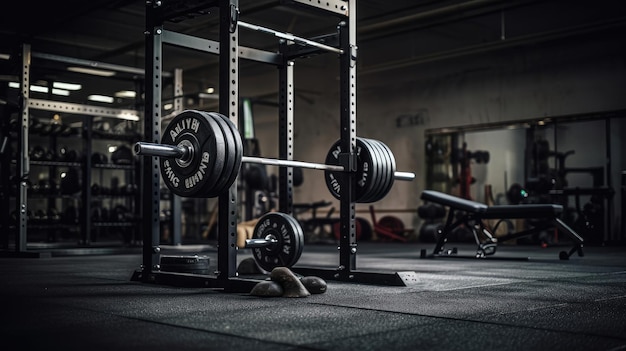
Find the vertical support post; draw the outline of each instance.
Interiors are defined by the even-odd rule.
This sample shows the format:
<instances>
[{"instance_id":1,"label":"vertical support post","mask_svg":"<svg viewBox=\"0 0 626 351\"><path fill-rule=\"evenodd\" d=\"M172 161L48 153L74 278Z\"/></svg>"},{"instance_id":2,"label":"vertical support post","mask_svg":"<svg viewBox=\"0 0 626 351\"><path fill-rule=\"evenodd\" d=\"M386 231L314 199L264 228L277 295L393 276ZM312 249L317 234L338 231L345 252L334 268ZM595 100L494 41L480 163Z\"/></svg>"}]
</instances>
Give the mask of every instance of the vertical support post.
<instances>
[{"instance_id":1,"label":"vertical support post","mask_svg":"<svg viewBox=\"0 0 626 351\"><path fill-rule=\"evenodd\" d=\"M340 123L341 149L346 151L344 163L350 171L343 173L342 195L340 201L340 259L339 274L341 278L348 279L352 278L351 271L356 270L356 245L355 206L355 185L356 131L356 61L357 57L356 34L356 0L348 0L349 9L348 16L339 26L339 32L340 46L344 53L340 57Z\"/></svg>"},{"instance_id":2,"label":"vertical support post","mask_svg":"<svg viewBox=\"0 0 626 351\"><path fill-rule=\"evenodd\" d=\"M160 143L161 123L161 112L162 49L162 41L161 34L162 30L160 1L146 1L146 50L145 63L146 75L144 126L144 139L154 143ZM160 220L159 216L160 204L160 180L159 163L157 157L141 157L142 187L143 248L143 268L144 272L142 276L144 280L149 280L153 271L158 269L160 245Z\"/></svg>"},{"instance_id":3,"label":"vertical support post","mask_svg":"<svg viewBox=\"0 0 626 351\"><path fill-rule=\"evenodd\" d=\"M228 117L238 127L238 106L239 102L238 93L238 30L237 26L238 8L238 0L221 0L219 6L220 18L219 39L220 43L219 66L219 107L220 113ZM236 276L237 253L236 238L237 212L237 182L233 182L229 190L218 197L218 265L217 279L226 279Z\"/></svg>"},{"instance_id":4,"label":"vertical support post","mask_svg":"<svg viewBox=\"0 0 626 351\"><path fill-rule=\"evenodd\" d=\"M182 200L180 196L173 194L171 196L171 209L172 217L171 215L172 245L180 245L182 242L181 230L182 226L181 220L182 216ZM173 111L177 114L181 112L183 107L182 73L182 69L175 69L174 74L174 107Z\"/></svg>"},{"instance_id":5,"label":"vertical support post","mask_svg":"<svg viewBox=\"0 0 626 351\"><path fill-rule=\"evenodd\" d=\"M612 179L612 168L611 159L612 155L611 150L611 117L605 117L605 138L606 156L605 163L606 185L611 188L613 188ZM612 242L614 238L613 225L614 215L613 211L614 205L614 196L606 196L606 211L604 211L605 231L604 242Z\"/></svg>"},{"instance_id":6,"label":"vertical support post","mask_svg":"<svg viewBox=\"0 0 626 351\"><path fill-rule=\"evenodd\" d=\"M91 201L88 201L92 198L91 187L92 176L91 172L92 168L92 162L91 157L86 157L82 166L83 172L82 177L84 186L83 186L81 198L82 204L82 208L87 215L82 218L80 222L81 233L81 237L80 241L82 245L90 245L92 240L91 236L92 224L91 215ZM85 155L92 155L93 149L92 143L93 118L90 116L83 116L83 140L84 146L83 150Z\"/></svg>"},{"instance_id":7,"label":"vertical support post","mask_svg":"<svg viewBox=\"0 0 626 351\"><path fill-rule=\"evenodd\" d=\"M25 252L27 249L27 214L28 208L27 199L27 193L29 173L29 157L28 153L29 147L29 95L30 79L31 49L29 44L22 45L22 55L21 86L20 100L21 116L19 125L21 130L18 133L19 156L17 160L17 171L19 175L17 210L18 216L16 236L15 240L16 244L16 252Z\"/></svg>"},{"instance_id":8,"label":"vertical support post","mask_svg":"<svg viewBox=\"0 0 626 351\"><path fill-rule=\"evenodd\" d=\"M294 62L283 58L283 62L279 68L279 152L279 159L293 160L294 120L294 97L293 74ZM279 167L279 211L291 215L293 211L293 167ZM281 43L281 50L284 54L287 43Z\"/></svg>"}]
</instances>

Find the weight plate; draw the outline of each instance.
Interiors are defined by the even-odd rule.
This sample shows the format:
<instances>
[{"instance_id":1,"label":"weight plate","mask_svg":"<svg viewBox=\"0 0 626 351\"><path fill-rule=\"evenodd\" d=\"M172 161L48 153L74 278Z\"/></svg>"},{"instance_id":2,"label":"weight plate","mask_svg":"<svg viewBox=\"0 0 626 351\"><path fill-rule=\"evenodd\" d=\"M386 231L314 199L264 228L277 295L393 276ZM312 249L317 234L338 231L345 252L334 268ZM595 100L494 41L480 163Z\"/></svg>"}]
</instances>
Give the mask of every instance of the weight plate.
<instances>
[{"instance_id":1,"label":"weight plate","mask_svg":"<svg viewBox=\"0 0 626 351\"><path fill-rule=\"evenodd\" d=\"M303 251L304 243L304 233L302 228L300 224L297 219L292 216L285 214L291 221L295 230L294 233L294 237L297 243L295 247L297 251L295 256L294 254L290 267L296 264L300 257Z\"/></svg>"},{"instance_id":2,"label":"weight plate","mask_svg":"<svg viewBox=\"0 0 626 351\"><path fill-rule=\"evenodd\" d=\"M302 252L303 242L303 234L300 226L296 224L289 215L278 212L269 212L262 216L254 227L253 238L260 239L276 239L277 243L269 243L265 246L252 249L253 256L259 266L267 271L271 271L276 267L291 267L299 258Z\"/></svg>"},{"instance_id":3,"label":"weight plate","mask_svg":"<svg viewBox=\"0 0 626 351\"><path fill-rule=\"evenodd\" d=\"M211 187L216 183L220 176L224 165L225 151L225 140L218 124L212 118L208 118L198 111L192 110L186 110L173 118L164 131L161 142L163 144L193 147L193 151L189 159L160 158L161 174L165 184L174 194L185 197L205 197L205 193L210 193Z\"/></svg>"},{"instance_id":4,"label":"weight plate","mask_svg":"<svg viewBox=\"0 0 626 351\"><path fill-rule=\"evenodd\" d=\"M394 183L395 179L395 173L397 169L396 164L395 156L391 150L387 145L380 141L378 142L383 149L385 153L389 160L388 178L389 180L386 185L385 189L381 195L380 199L384 198L388 194L392 187Z\"/></svg>"},{"instance_id":5,"label":"weight plate","mask_svg":"<svg viewBox=\"0 0 626 351\"><path fill-rule=\"evenodd\" d=\"M355 194L354 199L357 203L372 190L373 184L376 177L373 173L373 162L371 153L358 151L367 148L360 138L357 138L357 160L355 180ZM340 199L342 191L340 177L343 172L337 171L331 171L325 170L325 181L330 192L335 198ZM340 139L333 144L326 157L325 163L329 165L340 165L339 156L343 151L341 150Z\"/></svg>"},{"instance_id":6,"label":"weight plate","mask_svg":"<svg viewBox=\"0 0 626 351\"><path fill-rule=\"evenodd\" d=\"M226 182L226 187L222 191L226 191L235 181L240 171L242 162L243 154L243 142L239 131L233 122L228 118L222 114L216 113L212 113L218 116L224 120L231 131L233 135L234 139L234 148L229 152L235 156L235 160L232 171L229 176Z\"/></svg>"},{"instance_id":7,"label":"weight plate","mask_svg":"<svg viewBox=\"0 0 626 351\"><path fill-rule=\"evenodd\" d=\"M384 197L384 192L386 187L389 180L389 172L390 164L388 158L385 154L386 153L381 146L379 141L372 139L369 140L378 156L379 163L379 179L380 181L377 185L375 192L373 192L370 202L374 202L378 201Z\"/></svg>"},{"instance_id":8,"label":"weight plate","mask_svg":"<svg viewBox=\"0 0 626 351\"><path fill-rule=\"evenodd\" d=\"M234 165L236 160L235 143L233 132L231 131L230 127L222 117L211 112L200 112L208 118L212 118L219 126L225 141L225 160L223 168L218 180L211 188L211 192L206 194L209 197L215 197L222 193L229 188L232 183L228 184L227 183L230 178L232 173L234 170Z\"/></svg>"},{"instance_id":9,"label":"weight plate","mask_svg":"<svg viewBox=\"0 0 626 351\"><path fill-rule=\"evenodd\" d=\"M371 190L362 198L357 202L364 203L370 203L376 201L375 197L380 190L381 182L383 181L382 177L384 173L384 166L381 155L378 149L374 144L372 139L362 138L358 138L365 144L365 148L359 152L367 152L372 160L372 165Z\"/></svg>"}]
</instances>

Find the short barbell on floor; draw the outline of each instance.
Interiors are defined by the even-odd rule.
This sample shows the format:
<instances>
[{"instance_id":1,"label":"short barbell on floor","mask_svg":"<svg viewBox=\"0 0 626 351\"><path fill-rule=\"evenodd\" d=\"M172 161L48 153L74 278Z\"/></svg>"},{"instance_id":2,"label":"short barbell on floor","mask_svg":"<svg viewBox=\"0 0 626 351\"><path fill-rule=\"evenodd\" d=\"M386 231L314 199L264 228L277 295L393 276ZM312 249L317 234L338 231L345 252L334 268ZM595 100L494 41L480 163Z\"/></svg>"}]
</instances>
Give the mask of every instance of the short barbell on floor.
<instances>
[{"instance_id":1,"label":"short barbell on floor","mask_svg":"<svg viewBox=\"0 0 626 351\"><path fill-rule=\"evenodd\" d=\"M165 184L174 194L185 197L216 197L228 190L235 180L243 162L286 167L303 168L324 170L327 187L333 196L340 200L342 192L339 174L347 171L341 163L343 155L347 154L342 148L339 140L331 148L326 157L326 164L288 160L243 156L243 146L241 137L237 129L230 119L219 113L194 110L186 110L174 117L164 131L161 143L138 142L134 146L135 153L139 155L159 157L161 174ZM374 202L383 198L390 190L395 180L413 180L416 174L408 172L397 172L395 159L392 152L384 143L373 139L357 138L356 153L355 202Z\"/></svg>"},{"instance_id":2,"label":"short barbell on floor","mask_svg":"<svg viewBox=\"0 0 626 351\"><path fill-rule=\"evenodd\" d=\"M252 249L252 253L255 260L260 267L267 271L271 271L276 267L290 267L296 264L302 253L304 244L304 236L302 228L296 219L287 214L279 212L269 212L260 217L254 228L252 239L245 239L245 248Z\"/></svg>"}]
</instances>

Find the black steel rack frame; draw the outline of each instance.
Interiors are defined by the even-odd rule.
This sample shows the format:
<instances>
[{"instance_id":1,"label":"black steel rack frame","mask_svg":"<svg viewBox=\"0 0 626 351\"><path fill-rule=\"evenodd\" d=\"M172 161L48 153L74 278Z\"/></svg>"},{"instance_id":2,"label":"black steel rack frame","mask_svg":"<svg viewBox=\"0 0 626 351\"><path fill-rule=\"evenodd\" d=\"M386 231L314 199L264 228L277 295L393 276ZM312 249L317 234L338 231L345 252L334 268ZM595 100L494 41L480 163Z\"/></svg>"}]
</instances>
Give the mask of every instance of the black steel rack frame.
<instances>
[{"instance_id":1,"label":"black steel rack frame","mask_svg":"<svg viewBox=\"0 0 626 351\"><path fill-rule=\"evenodd\" d=\"M239 23L239 0L197 1L146 1L146 88L144 136L147 142L159 143L161 138L161 84L164 44L176 46L219 55L219 111L238 126L239 96L239 59L245 59L276 66L279 71L279 159L293 160L294 85L293 76L294 60L311 54L331 51L339 54L340 76L340 146L346 153L339 157L346 172L342 172L341 183L340 215L339 266L333 269L295 266L291 268L294 272L306 275L315 275L324 279L384 285L405 286L405 279L411 279L410 272L401 273L365 272L356 269L355 183L356 163L356 77L357 73L356 16L356 0L327 0L323 1L297 0L280 2L288 5L301 6L308 10L338 18L336 33L309 40L286 35L280 43L278 53L274 53L238 45L239 27L256 28L246 23ZM159 195L160 173L158 157L143 157L143 164L143 259L141 268L134 272L132 279L152 283L213 288L233 292L249 292L258 280L238 277L236 236L237 216L237 182L233 183L228 192L220 195L218 201L217 270L214 276L160 271L159 222ZM204 15L217 6L219 10L219 42L165 30L164 24L169 21L178 21L197 15ZM278 180L279 211L288 214L293 212L291 167L280 167ZM327 43L336 44L338 48L329 47Z\"/></svg>"}]
</instances>

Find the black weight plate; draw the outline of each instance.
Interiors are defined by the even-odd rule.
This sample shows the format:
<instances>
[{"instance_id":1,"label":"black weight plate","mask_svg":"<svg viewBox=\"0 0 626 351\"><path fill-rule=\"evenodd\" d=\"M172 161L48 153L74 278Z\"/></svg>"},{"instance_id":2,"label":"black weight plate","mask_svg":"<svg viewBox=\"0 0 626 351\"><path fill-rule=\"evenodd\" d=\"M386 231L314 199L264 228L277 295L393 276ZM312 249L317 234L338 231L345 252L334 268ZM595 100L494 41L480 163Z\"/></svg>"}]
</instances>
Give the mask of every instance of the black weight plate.
<instances>
[{"instance_id":1,"label":"black weight plate","mask_svg":"<svg viewBox=\"0 0 626 351\"><path fill-rule=\"evenodd\" d=\"M354 200L358 202L371 191L374 178L372 174L373 170L371 165L373 164L372 155L368 153L359 153L358 150L365 147L363 141L357 138L357 168L355 178L355 193ZM341 182L339 179L341 175L342 171L331 171L325 170L325 179L328 189L335 198L340 199L341 195ZM339 154L342 153L340 139L333 144L326 157L325 163L329 165L340 165L339 158Z\"/></svg>"},{"instance_id":2,"label":"black weight plate","mask_svg":"<svg viewBox=\"0 0 626 351\"><path fill-rule=\"evenodd\" d=\"M364 138L359 138L364 144L365 148L360 151L360 153L369 153L368 157L372 159L372 174L370 178L371 184L371 190L362 198L357 202L364 203L370 203L376 201L375 197L379 191L381 186L383 171L384 171L383 166L384 166L381 155L377 147L373 142L375 140Z\"/></svg>"},{"instance_id":3,"label":"black weight plate","mask_svg":"<svg viewBox=\"0 0 626 351\"><path fill-rule=\"evenodd\" d=\"M163 133L161 144L178 145L184 142L189 142L193 144L194 148L193 158L186 164L180 160L171 158L160 158L161 174L165 184L174 194L185 197L205 197L210 191L211 185L216 183L224 166L225 150L225 141L218 124L212 118L208 118L198 111L192 110L186 110L173 118Z\"/></svg>"},{"instance_id":4,"label":"black weight plate","mask_svg":"<svg viewBox=\"0 0 626 351\"><path fill-rule=\"evenodd\" d=\"M230 177L233 171L236 158L236 155L234 151L235 146L235 142L233 134L228 125L221 116L211 112L201 112L208 118L212 118L219 125L225 140L225 162L220 176L216 184L211 187L211 193L207 195L211 197L217 196L230 187L230 184L226 184Z\"/></svg>"},{"instance_id":5,"label":"black weight plate","mask_svg":"<svg viewBox=\"0 0 626 351\"><path fill-rule=\"evenodd\" d=\"M285 214L290 221L292 222L294 231L294 242L295 242L294 246L296 250L296 254L293 257L293 259L289 266L290 267L296 264L300 257L303 251L304 243L304 233L302 228L299 222L292 216Z\"/></svg>"},{"instance_id":6,"label":"black weight plate","mask_svg":"<svg viewBox=\"0 0 626 351\"><path fill-rule=\"evenodd\" d=\"M389 161L389 166L388 175L389 181L380 197L381 199L387 195L391 189L394 183L395 179L396 165L396 161L392 151L387 145L380 141L378 142L384 151Z\"/></svg>"},{"instance_id":7,"label":"black weight plate","mask_svg":"<svg viewBox=\"0 0 626 351\"><path fill-rule=\"evenodd\" d=\"M292 217L286 214L278 212L269 212L262 216L254 227L253 238L262 239L269 237L277 240L278 242L274 244L269 244L264 247L258 247L252 249L253 256L258 265L266 271L271 271L276 267L289 267L297 261L302 251L302 231L292 221Z\"/></svg>"},{"instance_id":8,"label":"black weight plate","mask_svg":"<svg viewBox=\"0 0 626 351\"><path fill-rule=\"evenodd\" d=\"M239 131L233 122L228 118L222 114L216 113L212 114L219 116L225 121L232 133L234 138L234 149L230 153L234 150L235 160L232 171L229 177L226 182L226 188L222 191L226 191L234 182L240 172L243 154L243 142Z\"/></svg>"},{"instance_id":9,"label":"black weight plate","mask_svg":"<svg viewBox=\"0 0 626 351\"><path fill-rule=\"evenodd\" d=\"M390 180L388 172L390 165L388 158L385 156L386 152L382 148L378 140L370 139L369 141L378 156L379 181L377 184L376 190L372 193L371 201L369 202L374 202L378 201L384 197L384 191L387 186L388 181Z\"/></svg>"},{"instance_id":10,"label":"black weight plate","mask_svg":"<svg viewBox=\"0 0 626 351\"><path fill-rule=\"evenodd\" d=\"M203 274L210 274L210 258L207 256L202 256L194 255L192 256L162 256L160 259L160 267L161 271L182 273Z\"/></svg>"}]
</instances>

